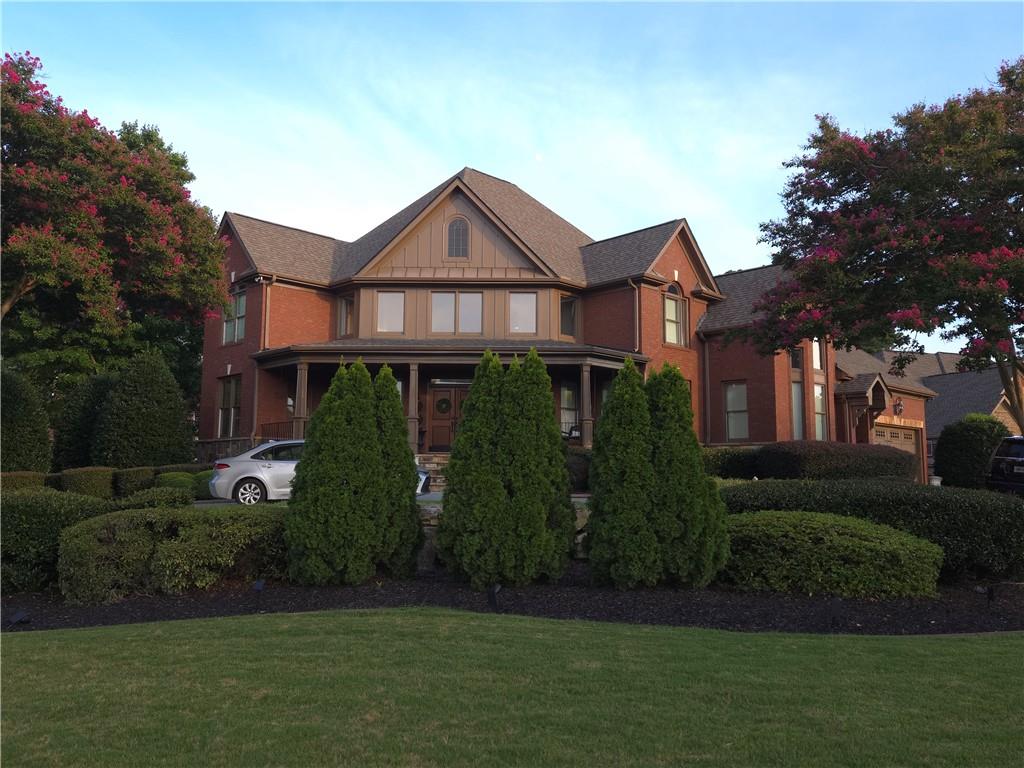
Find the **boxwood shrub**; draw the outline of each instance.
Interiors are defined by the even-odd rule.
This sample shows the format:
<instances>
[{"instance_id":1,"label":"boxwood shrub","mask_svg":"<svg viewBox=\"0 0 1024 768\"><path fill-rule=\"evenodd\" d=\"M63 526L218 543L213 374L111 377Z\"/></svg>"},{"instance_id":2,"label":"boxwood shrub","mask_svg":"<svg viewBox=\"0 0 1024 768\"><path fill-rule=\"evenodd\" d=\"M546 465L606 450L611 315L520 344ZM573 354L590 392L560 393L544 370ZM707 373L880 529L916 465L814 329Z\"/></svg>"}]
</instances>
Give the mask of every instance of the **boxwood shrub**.
<instances>
[{"instance_id":1,"label":"boxwood shrub","mask_svg":"<svg viewBox=\"0 0 1024 768\"><path fill-rule=\"evenodd\" d=\"M945 553L943 578L957 578L969 573L979 576L1005 576L1024 572L1024 499L996 492L926 486L900 482L869 483L858 481L761 480L754 482L722 487L720 492L730 514L762 510L805 510L857 517L888 525L928 540L942 547Z\"/></svg>"},{"instance_id":2,"label":"boxwood shrub","mask_svg":"<svg viewBox=\"0 0 1024 768\"><path fill-rule=\"evenodd\" d=\"M55 472L53 473L47 473L44 477L44 483L45 487L54 489L55 490L62 490L63 486L61 474L60 472Z\"/></svg>"},{"instance_id":3,"label":"boxwood shrub","mask_svg":"<svg viewBox=\"0 0 1024 768\"><path fill-rule=\"evenodd\" d=\"M113 496L113 479L114 469L110 467L83 467L65 470L61 474L61 484L64 491L109 499Z\"/></svg>"},{"instance_id":4,"label":"boxwood shrub","mask_svg":"<svg viewBox=\"0 0 1024 768\"><path fill-rule=\"evenodd\" d=\"M178 593L191 588L209 588L224 577L246 578L281 575L285 566L283 535L283 511L272 508L221 507L212 509L158 509L115 512L85 521L64 531L60 543L59 574L61 591L70 603L101 603L112 602L132 593Z\"/></svg>"},{"instance_id":5,"label":"boxwood shrub","mask_svg":"<svg viewBox=\"0 0 1024 768\"><path fill-rule=\"evenodd\" d=\"M858 519L828 514L798 511L766 511L737 514L727 518L732 553L724 572L724 579L745 589L875 598L934 596L943 553L937 545L893 528Z\"/></svg>"},{"instance_id":6,"label":"boxwood shrub","mask_svg":"<svg viewBox=\"0 0 1024 768\"><path fill-rule=\"evenodd\" d=\"M193 474L186 472L168 472L155 476L154 487L159 488L176 488L187 489L194 492L194 478Z\"/></svg>"},{"instance_id":7,"label":"boxwood shrub","mask_svg":"<svg viewBox=\"0 0 1024 768\"><path fill-rule=\"evenodd\" d=\"M40 488L44 486L44 481L46 477L44 473L28 471L17 471L0 473L0 487L4 492L24 489L29 488Z\"/></svg>"},{"instance_id":8,"label":"boxwood shrub","mask_svg":"<svg viewBox=\"0 0 1024 768\"><path fill-rule=\"evenodd\" d=\"M181 473L183 472L192 474L213 469L213 465L209 463L184 463L182 464L176 464L164 465L155 467L155 473L157 476L169 473Z\"/></svg>"},{"instance_id":9,"label":"boxwood shrub","mask_svg":"<svg viewBox=\"0 0 1024 768\"><path fill-rule=\"evenodd\" d=\"M194 499L191 489L167 487L163 488L150 488L138 491L127 497L110 502L110 511L164 507L178 507L191 505Z\"/></svg>"},{"instance_id":10,"label":"boxwood shrub","mask_svg":"<svg viewBox=\"0 0 1024 768\"><path fill-rule=\"evenodd\" d=\"M153 487L155 474L153 467L136 467L116 470L113 476L114 493L116 497L126 497L138 491Z\"/></svg>"},{"instance_id":11,"label":"boxwood shrub","mask_svg":"<svg viewBox=\"0 0 1024 768\"><path fill-rule=\"evenodd\" d=\"M801 478L822 480L833 479L896 477L912 480L918 477L919 467L916 455L888 446L861 444L851 444L817 441L788 441L761 446L757 451L756 469L755 474L760 478L791 479Z\"/></svg>"},{"instance_id":12,"label":"boxwood shrub","mask_svg":"<svg viewBox=\"0 0 1024 768\"><path fill-rule=\"evenodd\" d=\"M962 420L946 425L943 429L936 444L934 458L935 474L941 477L943 485L970 488L985 488L991 457L1003 438L1010 436L1010 432L1004 424L992 416L980 413L972 413L965 416Z\"/></svg>"},{"instance_id":13,"label":"boxwood shrub","mask_svg":"<svg viewBox=\"0 0 1024 768\"><path fill-rule=\"evenodd\" d=\"M210 492L209 486L209 482L215 472L212 470L205 470L193 475L193 494L195 499L204 500L208 500L213 498Z\"/></svg>"},{"instance_id":14,"label":"boxwood shrub","mask_svg":"<svg viewBox=\"0 0 1024 768\"><path fill-rule=\"evenodd\" d=\"M702 452L705 470L708 475L724 478L750 479L757 474L757 467L758 449L753 447L712 446L703 448Z\"/></svg>"}]
</instances>

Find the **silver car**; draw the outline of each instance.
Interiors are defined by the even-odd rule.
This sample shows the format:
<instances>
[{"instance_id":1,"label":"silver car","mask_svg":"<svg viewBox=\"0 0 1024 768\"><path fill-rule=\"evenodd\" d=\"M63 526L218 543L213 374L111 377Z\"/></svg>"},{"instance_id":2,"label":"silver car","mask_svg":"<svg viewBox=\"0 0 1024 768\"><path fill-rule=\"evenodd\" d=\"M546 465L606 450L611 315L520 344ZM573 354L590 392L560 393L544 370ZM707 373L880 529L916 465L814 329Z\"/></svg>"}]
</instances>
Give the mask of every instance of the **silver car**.
<instances>
[{"instance_id":1,"label":"silver car","mask_svg":"<svg viewBox=\"0 0 1024 768\"><path fill-rule=\"evenodd\" d=\"M210 492L214 499L233 499L241 504L250 505L266 501L287 500L291 495L291 483L304 446L304 440L282 440L265 443L237 456L216 460L214 467L214 473L209 483ZM429 473L418 468L417 496L429 491Z\"/></svg>"}]
</instances>

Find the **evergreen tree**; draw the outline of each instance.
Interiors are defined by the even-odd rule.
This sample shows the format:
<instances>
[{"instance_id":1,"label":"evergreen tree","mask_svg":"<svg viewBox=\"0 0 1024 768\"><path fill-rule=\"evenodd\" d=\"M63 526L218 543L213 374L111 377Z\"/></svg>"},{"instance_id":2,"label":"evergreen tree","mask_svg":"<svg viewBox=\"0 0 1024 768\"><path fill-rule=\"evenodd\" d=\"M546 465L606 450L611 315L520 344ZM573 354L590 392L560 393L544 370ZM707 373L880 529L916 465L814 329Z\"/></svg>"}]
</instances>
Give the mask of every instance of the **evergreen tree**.
<instances>
[{"instance_id":1,"label":"evergreen tree","mask_svg":"<svg viewBox=\"0 0 1024 768\"><path fill-rule=\"evenodd\" d=\"M495 437L501 429L501 403L504 373L499 357L487 349L476 369L473 382L463 406L463 418L455 438L446 474L443 511L437 536L438 552L449 567L469 578L474 588L481 589L508 579L508 565L513 558L498 545L509 518L508 497L502 479L505 469L500 465Z\"/></svg>"},{"instance_id":2,"label":"evergreen tree","mask_svg":"<svg viewBox=\"0 0 1024 768\"><path fill-rule=\"evenodd\" d=\"M651 455L650 415L641 374L629 358L616 377L597 424L591 469L592 498L587 540L592 571L597 579L610 581L620 588L629 588L638 584L653 585L657 583L662 571L657 539L651 525L651 489L653 482Z\"/></svg>"},{"instance_id":3,"label":"evergreen tree","mask_svg":"<svg viewBox=\"0 0 1024 768\"><path fill-rule=\"evenodd\" d=\"M414 571L416 554L422 537L422 530L415 496L417 475L414 455L408 444L408 430L396 381L389 366L383 365L374 379L377 427L381 448L383 468L385 521L383 526L381 560L392 574L409 576Z\"/></svg>"},{"instance_id":4,"label":"evergreen tree","mask_svg":"<svg viewBox=\"0 0 1024 768\"><path fill-rule=\"evenodd\" d=\"M285 538L289 553L289 575L296 581L315 584L336 583L359 584L372 576L381 550L385 503L383 487L383 466L375 413L375 399L371 377L360 360L347 369L341 364L326 394L311 419L302 459L296 468L292 497L285 519Z\"/></svg>"},{"instance_id":5,"label":"evergreen tree","mask_svg":"<svg viewBox=\"0 0 1024 768\"><path fill-rule=\"evenodd\" d=\"M194 457L192 430L186 418L186 410L181 390L160 353L148 352L134 357L120 374L117 381L109 391L97 420L91 454L92 464L121 468L190 462Z\"/></svg>"},{"instance_id":6,"label":"evergreen tree","mask_svg":"<svg viewBox=\"0 0 1024 768\"><path fill-rule=\"evenodd\" d=\"M654 483L651 488L651 524L658 541L664 576L677 583L705 586L724 564L727 548L723 509L714 483L709 487L703 464L701 450L694 431L689 387L677 368L667 363L648 377L646 390L650 412Z\"/></svg>"},{"instance_id":7,"label":"evergreen tree","mask_svg":"<svg viewBox=\"0 0 1024 768\"><path fill-rule=\"evenodd\" d=\"M89 377L78 384L65 400L61 411L60 420L56 431L54 445L54 466L57 471L90 465L97 421L107 396L117 380L116 373L101 373Z\"/></svg>"},{"instance_id":8,"label":"evergreen tree","mask_svg":"<svg viewBox=\"0 0 1024 768\"><path fill-rule=\"evenodd\" d=\"M48 420L41 395L27 378L4 367L0 373L0 411L2 430L0 437L2 464L2 472L25 471L46 472L50 470L51 452Z\"/></svg>"}]
</instances>

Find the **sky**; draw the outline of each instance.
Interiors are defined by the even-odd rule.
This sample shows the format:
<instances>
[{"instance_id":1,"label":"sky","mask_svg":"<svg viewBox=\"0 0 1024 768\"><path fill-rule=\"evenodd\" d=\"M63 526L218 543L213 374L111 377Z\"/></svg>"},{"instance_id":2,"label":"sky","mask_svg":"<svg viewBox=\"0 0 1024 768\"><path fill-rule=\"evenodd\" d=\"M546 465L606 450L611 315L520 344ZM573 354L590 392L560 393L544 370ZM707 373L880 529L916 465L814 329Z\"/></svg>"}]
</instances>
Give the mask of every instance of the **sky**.
<instances>
[{"instance_id":1,"label":"sky","mask_svg":"<svg viewBox=\"0 0 1024 768\"><path fill-rule=\"evenodd\" d=\"M916 103L940 103L953 94L993 84L1000 62L1024 55L1024 3L790 3L527 4L155 3L1 3L3 50L39 55L50 91L114 129L124 120L157 125L166 139L189 157L194 197L220 214L226 209L352 241L466 165L509 180L598 240L685 216L715 273L769 263L771 251L757 242L760 223L780 216L786 160L799 153L821 112L831 114L847 131L860 132L888 127L892 116ZM960 348L932 338L928 350Z\"/></svg>"}]
</instances>

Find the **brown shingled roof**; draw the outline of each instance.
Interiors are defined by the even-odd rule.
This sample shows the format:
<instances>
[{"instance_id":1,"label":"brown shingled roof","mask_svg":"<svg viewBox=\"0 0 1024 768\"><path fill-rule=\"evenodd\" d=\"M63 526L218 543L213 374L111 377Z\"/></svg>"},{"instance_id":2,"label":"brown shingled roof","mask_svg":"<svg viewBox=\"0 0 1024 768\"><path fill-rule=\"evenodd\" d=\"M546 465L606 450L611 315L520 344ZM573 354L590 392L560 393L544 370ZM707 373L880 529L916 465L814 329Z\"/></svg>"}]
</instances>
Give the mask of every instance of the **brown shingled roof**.
<instances>
[{"instance_id":1,"label":"brown shingled roof","mask_svg":"<svg viewBox=\"0 0 1024 768\"><path fill-rule=\"evenodd\" d=\"M866 374L879 375L888 388L907 391L928 396L935 396L936 392L915 377L909 375L901 376L895 376L889 373L889 365L871 354L858 348L854 348L850 350L836 349L836 365L845 373L855 378Z\"/></svg>"},{"instance_id":2,"label":"brown shingled roof","mask_svg":"<svg viewBox=\"0 0 1024 768\"><path fill-rule=\"evenodd\" d=\"M256 271L299 279L325 285L330 283L337 263L345 261L348 243L326 236L265 221L233 212L226 212L224 218L237 235L255 267Z\"/></svg>"},{"instance_id":3,"label":"brown shingled roof","mask_svg":"<svg viewBox=\"0 0 1024 768\"><path fill-rule=\"evenodd\" d=\"M585 245L581 249L587 283L593 285L600 284L640 275L646 272L664 248L669 239L678 228L683 220L677 219L650 227Z\"/></svg>"},{"instance_id":4,"label":"brown shingled roof","mask_svg":"<svg viewBox=\"0 0 1024 768\"><path fill-rule=\"evenodd\" d=\"M701 332L706 333L723 331L748 325L756 318L757 314L754 309L754 304L767 291L775 286L784 278L785 272L781 265L767 265L762 267L728 272L714 277L719 291L726 296L725 300L709 306L698 327Z\"/></svg>"}]
</instances>

